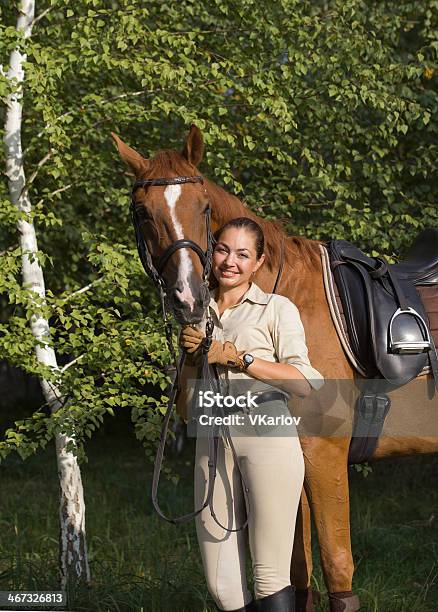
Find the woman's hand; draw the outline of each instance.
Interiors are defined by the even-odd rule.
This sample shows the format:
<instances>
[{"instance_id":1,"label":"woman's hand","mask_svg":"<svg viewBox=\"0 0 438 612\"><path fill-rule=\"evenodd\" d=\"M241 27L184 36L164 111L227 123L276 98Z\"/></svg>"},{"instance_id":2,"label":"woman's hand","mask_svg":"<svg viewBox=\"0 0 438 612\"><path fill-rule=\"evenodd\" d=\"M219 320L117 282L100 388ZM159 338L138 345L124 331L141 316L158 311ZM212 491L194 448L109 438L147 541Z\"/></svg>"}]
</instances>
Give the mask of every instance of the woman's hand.
<instances>
[{"instance_id":1,"label":"woman's hand","mask_svg":"<svg viewBox=\"0 0 438 612\"><path fill-rule=\"evenodd\" d=\"M210 348L208 352L208 363L211 364L217 363L224 366L233 367L244 370L244 363L241 356L245 351L238 351L234 344L230 342L221 343L219 340L212 340ZM185 349L189 355L199 358L201 351L201 344L205 337L200 331L190 326L185 326L181 331L179 343L181 347Z\"/></svg>"},{"instance_id":2,"label":"woman's hand","mask_svg":"<svg viewBox=\"0 0 438 612\"><path fill-rule=\"evenodd\" d=\"M201 343L205 336L197 329L187 325L182 328L179 339L179 345L186 350L187 353L192 354L196 352L200 347Z\"/></svg>"}]
</instances>

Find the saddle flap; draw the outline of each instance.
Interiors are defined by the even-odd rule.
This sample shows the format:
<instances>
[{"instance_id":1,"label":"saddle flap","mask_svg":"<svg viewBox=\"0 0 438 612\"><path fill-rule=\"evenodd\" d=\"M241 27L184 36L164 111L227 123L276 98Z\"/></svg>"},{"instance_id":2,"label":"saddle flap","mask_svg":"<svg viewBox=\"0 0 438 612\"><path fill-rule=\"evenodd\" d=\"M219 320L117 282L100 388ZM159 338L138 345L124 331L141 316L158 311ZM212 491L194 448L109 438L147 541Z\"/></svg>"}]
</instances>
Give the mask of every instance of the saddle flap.
<instances>
[{"instance_id":1,"label":"saddle flap","mask_svg":"<svg viewBox=\"0 0 438 612\"><path fill-rule=\"evenodd\" d=\"M343 246L339 249L339 254L344 260L355 261L363 265L364 265L372 270L376 270L376 260L370 257L365 254L358 248L351 244L347 242L347 244Z\"/></svg>"}]
</instances>

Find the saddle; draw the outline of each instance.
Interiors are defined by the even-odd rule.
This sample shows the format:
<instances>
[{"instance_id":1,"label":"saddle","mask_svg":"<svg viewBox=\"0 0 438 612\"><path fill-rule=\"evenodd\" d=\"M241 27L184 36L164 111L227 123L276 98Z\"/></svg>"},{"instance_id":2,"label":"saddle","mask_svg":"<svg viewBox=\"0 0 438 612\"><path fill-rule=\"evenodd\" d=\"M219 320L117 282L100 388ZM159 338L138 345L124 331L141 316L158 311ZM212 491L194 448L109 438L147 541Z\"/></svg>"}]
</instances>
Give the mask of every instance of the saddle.
<instances>
[{"instance_id":1,"label":"saddle","mask_svg":"<svg viewBox=\"0 0 438 612\"><path fill-rule=\"evenodd\" d=\"M403 385L425 371L429 363L435 387L438 391L438 363L435 344L438 339L438 229L427 229L420 233L412 245L405 259L397 264L390 264L382 257L369 257L348 241L335 240L326 244L335 283L335 296L342 323L347 332L349 355L357 370L366 380L356 403L352 436L350 443L348 460L349 464L362 463L373 458L391 403L386 391Z\"/></svg>"},{"instance_id":2,"label":"saddle","mask_svg":"<svg viewBox=\"0 0 438 612\"><path fill-rule=\"evenodd\" d=\"M427 296L438 295L438 229L426 229L419 234L410 249L405 260L397 264L389 264L384 257L370 257L346 240L332 240L327 245L331 268L337 286L351 346L355 358L367 379L384 378L390 383L389 387L397 387L405 384L420 374L429 362L435 385L438 391L438 365L435 345L428 317L421 295Z\"/></svg>"}]
</instances>

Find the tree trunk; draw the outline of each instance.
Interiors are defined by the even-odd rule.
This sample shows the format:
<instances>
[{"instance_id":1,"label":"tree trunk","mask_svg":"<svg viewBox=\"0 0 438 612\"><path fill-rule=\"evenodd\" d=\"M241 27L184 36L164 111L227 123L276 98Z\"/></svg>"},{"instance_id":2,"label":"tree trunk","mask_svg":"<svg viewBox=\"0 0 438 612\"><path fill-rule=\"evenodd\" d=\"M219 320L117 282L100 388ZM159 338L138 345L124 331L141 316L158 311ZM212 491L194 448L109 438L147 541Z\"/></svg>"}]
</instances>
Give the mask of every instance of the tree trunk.
<instances>
[{"instance_id":1,"label":"tree trunk","mask_svg":"<svg viewBox=\"0 0 438 612\"><path fill-rule=\"evenodd\" d=\"M65 588L69 580L81 580L89 582L90 578L85 532L85 508L80 469L75 456L66 450L66 445L73 440L61 434L56 437L56 450L60 490L59 516L60 520L60 558L61 586ZM11 53L9 70L7 77L9 82L15 82L17 89L8 96L5 129L6 170L11 200L21 212L26 213L26 219L30 219L31 203L27 192L23 161L21 136L22 114L22 103L24 72L23 65L27 58L18 47ZM56 355L50 344L50 330L48 320L39 314L41 310L41 301L45 303L45 288L43 271L36 257L38 249L35 228L32 221L20 219L18 223L19 240L22 252L22 273L23 287L35 295L35 312L30 321L31 330L36 342L35 349L38 362L59 371ZM25 38L30 38L35 9L35 0L22 0L17 21L17 31L22 30ZM44 396L53 414L62 404L59 390L49 381L41 379L41 385Z\"/></svg>"}]
</instances>

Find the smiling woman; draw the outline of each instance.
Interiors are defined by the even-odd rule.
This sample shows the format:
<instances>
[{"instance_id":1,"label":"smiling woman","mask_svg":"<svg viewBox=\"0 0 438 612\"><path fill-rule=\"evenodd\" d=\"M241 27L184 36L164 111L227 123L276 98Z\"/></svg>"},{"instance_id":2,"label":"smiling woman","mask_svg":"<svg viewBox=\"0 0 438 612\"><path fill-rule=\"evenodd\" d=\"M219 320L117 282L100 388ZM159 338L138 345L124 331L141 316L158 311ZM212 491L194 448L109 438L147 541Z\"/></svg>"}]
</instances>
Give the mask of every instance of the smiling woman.
<instances>
[{"instance_id":1,"label":"smiling woman","mask_svg":"<svg viewBox=\"0 0 438 612\"><path fill-rule=\"evenodd\" d=\"M308 358L304 332L297 307L288 299L282 296L264 293L252 280L266 260L262 228L252 219L241 217L229 221L219 230L212 260L212 273L218 283L218 289L211 291L209 310L214 323L214 337L208 353L208 364L215 364L220 378L226 380L257 380L258 404L266 403L268 413L279 412L282 424L287 422L289 428L273 436L254 427L250 436L232 435L232 445L220 430L214 497L215 515L206 507L196 518L197 534L208 588L219 610L245 611L254 610L255 604L246 584L245 565L246 536L248 537L253 567L256 598L260 612L277 611L290 612L294 610L294 592L290 583L290 561L292 553L296 517L304 476L304 461L295 423L291 419L287 404L287 397L279 388L291 394L305 396L314 388L319 389L323 383L322 375L312 367ZM195 505L200 508L206 496L209 471L209 440L198 435L196 445L195 476ZM180 342L193 366L199 357L204 336L201 330L188 326L182 330ZM190 390L183 389L178 402L189 401ZM245 515L248 521L248 531L236 529L236 525L242 525Z\"/></svg>"},{"instance_id":2,"label":"smiling woman","mask_svg":"<svg viewBox=\"0 0 438 612\"><path fill-rule=\"evenodd\" d=\"M257 313L257 318L253 320L254 308L250 311L241 314L242 321L232 332L232 337L226 339L245 347L256 345L255 353L251 362L246 366L246 372L252 377L264 380L276 380L285 391L301 396L308 395L312 387L307 380L317 381L322 378L315 369L308 369L310 365L305 344L303 328L296 307L286 298L270 294L270 302L275 303L275 308L270 305L265 311L275 318L277 310L284 310L284 321L277 321L278 329L283 322L282 341L287 341L288 329L294 328L292 332L295 336L293 350L298 351L298 357L294 364L280 361L274 350L267 349L270 343L267 337L269 330L273 329L273 322L263 319L264 313ZM250 219L242 217L229 221L220 231L213 255L212 271L219 284L215 296L219 317L242 301L246 292L252 288L252 294L260 289L252 282L254 276L265 261L263 232L258 224ZM259 327L264 339L256 337ZM294 319L298 319L295 326L290 325Z\"/></svg>"},{"instance_id":3,"label":"smiling woman","mask_svg":"<svg viewBox=\"0 0 438 612\"><path fill-rule=\"evenodd\" d=\"M249 218L241 217L230 221L222 227L214 252L213 261L213 272L216 277L234 279L232 283L221 284L223 295L226 288L231 288L236 282L239 286L244 282L248 282L265 261L263 232L258 224Z\"/></svg>"}]
</instances>

